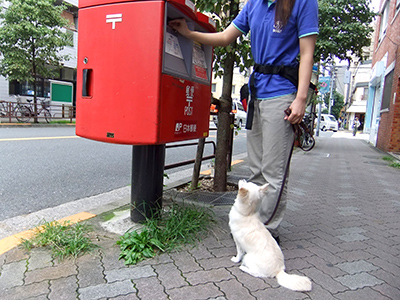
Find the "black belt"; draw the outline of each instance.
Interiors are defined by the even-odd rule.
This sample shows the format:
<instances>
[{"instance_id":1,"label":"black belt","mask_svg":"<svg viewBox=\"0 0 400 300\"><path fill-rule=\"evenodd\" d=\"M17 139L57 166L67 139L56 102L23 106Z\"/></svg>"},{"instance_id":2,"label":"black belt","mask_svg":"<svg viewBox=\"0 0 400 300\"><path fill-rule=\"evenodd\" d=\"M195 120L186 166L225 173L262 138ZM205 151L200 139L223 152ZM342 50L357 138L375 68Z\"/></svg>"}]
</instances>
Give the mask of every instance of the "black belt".
<instances>
[{"instance_id":1,"label":"black belt","mask_svg":"<svg viewBox=\"0 0 400 300\"><path fill-rule=\"evenodd\" d=\"M299 64L295 67L283 66L264 65L258 64L254 64L254 70L250 77L250 88L251 96L248 105L248 111L246 125L245 129L251 129L253 120L254 112L254 102L256 99L256 94L254 74L256 73L268 74L272 74L279 75L290 81L297 89L298 85L298 78ZM315 85L310 82L310 88L315 89Z\"/></svg>"}]
</instances>

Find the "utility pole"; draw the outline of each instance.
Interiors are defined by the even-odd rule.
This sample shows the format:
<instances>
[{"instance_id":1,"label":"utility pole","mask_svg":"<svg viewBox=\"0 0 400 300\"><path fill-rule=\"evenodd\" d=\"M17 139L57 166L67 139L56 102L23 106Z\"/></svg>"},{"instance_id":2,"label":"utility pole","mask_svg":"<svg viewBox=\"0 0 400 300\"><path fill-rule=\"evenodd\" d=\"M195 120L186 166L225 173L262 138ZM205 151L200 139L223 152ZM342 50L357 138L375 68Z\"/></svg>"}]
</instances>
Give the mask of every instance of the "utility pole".
<instances>
[{"instance_id":1,"label":"utility pole","mask_svg":"<svg viewBox=\"0 0 400 300\"><path fill-rule=\"evenodd\" d=\"M330 91L329 100L328 109L330 115L331 113L331 109L334 103L333 98L333 92L336 79L336 69L332 64L330 71Z\"/></svg>"}]
</instances>

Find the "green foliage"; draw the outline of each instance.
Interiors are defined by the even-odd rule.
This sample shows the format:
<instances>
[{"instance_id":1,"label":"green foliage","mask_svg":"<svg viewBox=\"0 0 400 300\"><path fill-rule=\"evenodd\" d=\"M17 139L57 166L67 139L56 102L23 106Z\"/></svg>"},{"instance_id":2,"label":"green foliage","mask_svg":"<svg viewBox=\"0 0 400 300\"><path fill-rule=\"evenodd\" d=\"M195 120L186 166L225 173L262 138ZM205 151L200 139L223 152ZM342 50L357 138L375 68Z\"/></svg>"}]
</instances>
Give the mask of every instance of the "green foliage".
<instances>
[{"instance_id":1,"label":"green foliage","mask_svg":"<svg viewBox=\"0 0 400 300\"><path fill-rule=\"evenodd\" d=\"M362 48L370 45L371 35L374 29L371 26L371 22L373 21L375 14L369 7L370 0L318 0L319 8L319 22L320 30L316 47L316 61L331 61L335 56L342 60L351 60L351 54L363 60L363 52Z\"/></svg>"},{"instance_id":2,"label":"green foliage","mask_svg":"<svg viewBox=\"0 0 400 300\"><path fill-rule=\"evenodd\" d=\"M340 112L344 105L344 96L337 92L338 91L333 91L333 93L332 95L334 103L332 107L331 108L331 114L334 115L338 120L340 117ZM324 95L324 102L327 108L329 105L329 98L330 94L328 93ZM328 113L328 110L325 110L327 111L322 113Z\"/></svg>"},{"instance_id":3,"label":"green foliage","mask_svg":"<svg viewBox=\"0 0 400 300\"><path fill-rule=\"evenodd\" d=\"M389 163L389 166L394 167L392 168L400 169L400 163L392 157L390 156L385 156L381 158Z\"/></svg>"},{"instance_id":4,"label":"green foliage","mask_svg":"<svg viewBox=\"0 0 400 300\"><path fill-rule=\"evenodd\" d=\"M174 203L169 210L162 213L160 218L147 219L144 224L144 229L139 233L135 231L125 233L117 243L120 247L121 251L119 258L125 260L125 264L129 265L138 263L142 260L155 256L158 251L167 252L179 249L183 246L189 244L194 244L203 235L207 233L214 221L213 216L210 210L192 205L181 205Z\"/></svg>"},{"instance_id":5,"label":"green foliage","mask_svg":"<svg viewBox=\"0 0 400 300\"><path fill-rule=\"evenodd\" d=\"M215 76L221 77L224 75L225 63L231 56L233 59L234 67L238 67L241 72L246 72L249 67L253 65L253 60L251 55L250 42L250 37L243 35L239 37L237 44L226 46L228 47L215 47L214 52L214 67ZM238 0L225 1L225 2L213 0L196 0L196 7L201 11L207 12L211 13L213 18L217 25L217 31L222 31L229 26L233 19L237 16L238 12L237 8L239 4Z\"/></svg>"},{"instance_id":6,"label":"green foliage","mask_svg":"<svg viewBox=\"0 0 400 300\"><path fill-rule=\"evenodd\" d=\"M68 59L68 56L58 54L65 46L70 45L69 37L64 28L69 26L68 21L62 17L62 12L67 8L63 5L55 5L56 0L9 0L10 5L7 9L3 8L0 13L0 51L3 57L0 63L0 74L9 80L26 81L33 82L36 76L41 76L47 78L52 76L55 70L55 67L59 67L61 61Z\"/></svg>"},{"instance_id":7,"label":"green foliage","mask_svg":"<svg viewBox=\"0 0 400 300\"><path fill-rule=\"evenodd\" d=\"M30 239L22 239L22 245L25 249L30 250L35 247L49 247L53 255L53 256L61 260L67 257L76 257L89 252L98 247L97 245L92 242L88 234L88 233L92 231L92 227L84 223L78 223L71 225L70 222L65 222L61 224L56 221L51 222L43 222L43 224L37 227L35 235Z\"/></svg>"}]
</instances>

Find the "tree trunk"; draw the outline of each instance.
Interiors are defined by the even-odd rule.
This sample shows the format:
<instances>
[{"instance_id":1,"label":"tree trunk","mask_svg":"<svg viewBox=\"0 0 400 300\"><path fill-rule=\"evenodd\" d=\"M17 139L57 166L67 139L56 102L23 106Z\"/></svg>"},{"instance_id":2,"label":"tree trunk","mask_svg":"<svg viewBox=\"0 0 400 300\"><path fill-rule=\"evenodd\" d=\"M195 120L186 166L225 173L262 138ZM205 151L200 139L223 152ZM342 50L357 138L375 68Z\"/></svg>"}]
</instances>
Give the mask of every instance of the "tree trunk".
<instances>
[{"instance_id":1,"label":"tree trunk","mask_svg":"<svg viewBox=\"0 0 400 300\"><path fill-rule=\"evenodd\" d=\"M232 110L232 97L231 99L233 75L235 59L236 40L231 46L231 48L224 62L224 71L222 93L218 113L217 143L215 158L214 191L221 192L226 191L227 183L228 160L227 158L231 128L231 119L230 115ZM231 16L236 16L238 13L238 3L232 1L231 4L229 14Z\"/></svg>"},{"instance_id":2,"label":"tree trunk","mask_svg":"<svg viewBox=\"0 0 400 300\"><path fill-rule=\"evenodd\" d=\"M232 100L231 96L233 75L234 63L233 54L229 53L225 61L224 66L223 86L218 113L217 145L216 149L215 166L214 190L219 192L226 191L227 179L228 161L227 156L231 131L231 122Z\"/></svg>"},{"instance_id":3,"label":"tree trunk","mask_svg":"<svg viewBox=\"0 0 400 300\"><path fill-rule=\"evenodd\" d=\"M38 123L38 117L37 98L37 92L36 73L36 67L35 58L36 60L35 49L36 49L34 44L33 42L32 49L32 64L33 82L33 106L34 112L33 110L34 123Z\"/></svg>"}]
</instances>

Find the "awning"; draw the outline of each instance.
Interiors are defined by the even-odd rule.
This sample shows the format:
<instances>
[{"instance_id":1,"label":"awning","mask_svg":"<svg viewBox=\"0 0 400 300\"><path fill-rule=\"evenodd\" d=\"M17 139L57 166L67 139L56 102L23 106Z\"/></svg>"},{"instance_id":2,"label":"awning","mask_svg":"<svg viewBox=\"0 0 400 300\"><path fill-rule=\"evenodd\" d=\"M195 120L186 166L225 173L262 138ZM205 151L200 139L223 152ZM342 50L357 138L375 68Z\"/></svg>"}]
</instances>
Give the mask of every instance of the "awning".
<instances>
[{"instance_id":1,"label":"awning","mask_svg":"<svg viewBox=\"0 0 400 300\"><path fill-rule=\"evenodd\" d=\"M346 110L346 113L366 113L366 107L367 101L354 101L351 106Z\"/></svg>"}]
</instances>

